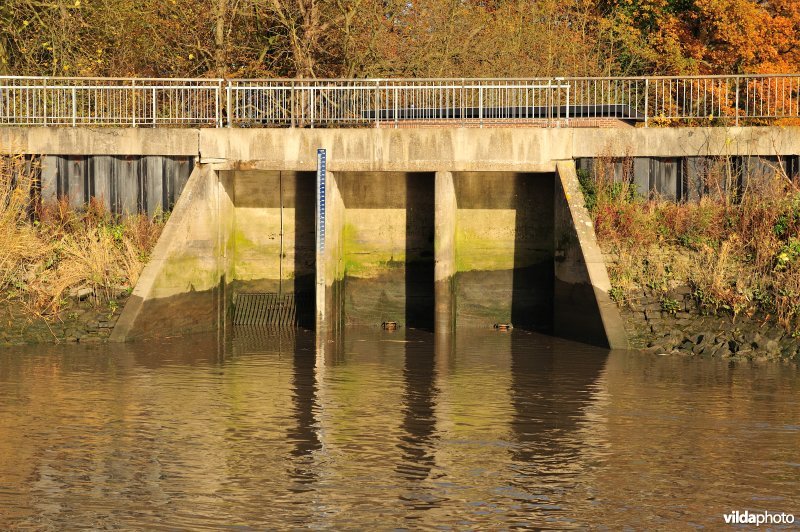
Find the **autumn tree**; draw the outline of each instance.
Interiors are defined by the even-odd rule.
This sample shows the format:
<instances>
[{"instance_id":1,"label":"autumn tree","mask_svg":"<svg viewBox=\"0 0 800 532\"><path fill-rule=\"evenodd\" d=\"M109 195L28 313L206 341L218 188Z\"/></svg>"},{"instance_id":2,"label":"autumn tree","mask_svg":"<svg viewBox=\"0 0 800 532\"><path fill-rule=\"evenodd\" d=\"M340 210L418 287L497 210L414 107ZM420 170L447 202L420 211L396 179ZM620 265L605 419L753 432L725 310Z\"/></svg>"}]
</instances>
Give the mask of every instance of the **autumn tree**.
<instances>
[{"instance_id":1,"label":"autumn tree","mask_svg":"<svg viewBox=\"0 0 800 532\"><path fill-rule=\"evenodd\" d=\"M794 72L800 67L798 30L800 32L800 4L794 0L613 0L600 5L604 13L601 23L603 43L615 61L616 73L663 74L773 72Z\"/></svg>"},{"instance_id":2,"label":"autumn tree","mask_svg":"<svg viewBox=\"0 0 800 532\"><path fill-rule=\"evenodd\" d=\"M238 0L3 0L0 4L0 73L18 74L103 76L328 77L514 77L755 72L796 72L800 67L800 2L794 0Z\"/></svg>"}]
</instances>

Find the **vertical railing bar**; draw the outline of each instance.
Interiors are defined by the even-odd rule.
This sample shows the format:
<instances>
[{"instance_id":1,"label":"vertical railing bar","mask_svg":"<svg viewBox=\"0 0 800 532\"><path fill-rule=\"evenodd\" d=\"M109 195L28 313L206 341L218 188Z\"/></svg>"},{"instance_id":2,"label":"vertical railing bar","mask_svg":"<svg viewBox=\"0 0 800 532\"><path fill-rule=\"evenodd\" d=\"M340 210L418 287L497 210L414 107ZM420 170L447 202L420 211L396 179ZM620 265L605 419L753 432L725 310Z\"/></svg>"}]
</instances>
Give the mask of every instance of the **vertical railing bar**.
<instances>
[{"instance_id":1,"label":"vertical railing bar","mask_svg":"<svg viewBox=\"0 0 800 532\"><path fill-rule=\"evenodd\" d=\"M76 90L77 90L75 86L73 86L71 91L72 95L72 127L77 127L77 111Z\"/></svg>"},{"instance_id":2,"label":"vertical railing bar","mask_svg":"<svg viewBox=\"0 0 800 532\"><path fill-rule=\"evenodd\" d=\"M221 128L223 124L222 125L221 105L221 101L222 81L218 81L214 91L215 118L214 123L216 128Z\"/></svg>"},{"instance_id":3,"label":"vertical railing bar","mask_svg":"<svg viewBox=\"0 0 800 532\"><path fill-rule=\"evenodd\" d=\"M479 83L478 85L479 105L479 127L482 128L483 126L484 111L483 110L483 85Z\"/></svg>"},{"instance_id":4,"label":"vertical railing bar","mask_svg":"<svg viewBox=\"0 0 800 532\"><path fill-rule=\"evenodd\" d=\"M375 93L374 108L375 109L374 113L374 117L376 128L380 129L380 81L375 81L375 90L374 88Z\"/></svg>"},{"instance_id":5,"label":"vertical railing bar","mask_svg":"<svg viewBox=\"0 0 800 532\"><path fill-rule=\"evenodd\" d=\"M134 80L131 83L132 88L130 93L132 94L132 123L133 127L136 127L136 114L137 116L136 109L136 84ZM128 109L128 102L126 97L125 99L125 104L124 108Z\"/></svg>"},{"instance_id":6,"label":"vertical railing bar","mask_svg":"<svg viewBox=\"0 0 800 532\"><path fill-rule=\"evenodd\" d=\"M43 112L42 121L45 128L48 124L48 116L47 93L47 80L45 77L43 80Z\"/></svg>"},{"instance_id":7,"label":"vertical railing bar","mask_svg":"<svg viewBox=\"0 0 800 532\"><path fill-rule=\"evenodd\" d=\"M310 115L310 126L312 130L314 125L316 110L316 99L315 86L312 82L309 86Z\"/></svg>"}]
</instances>

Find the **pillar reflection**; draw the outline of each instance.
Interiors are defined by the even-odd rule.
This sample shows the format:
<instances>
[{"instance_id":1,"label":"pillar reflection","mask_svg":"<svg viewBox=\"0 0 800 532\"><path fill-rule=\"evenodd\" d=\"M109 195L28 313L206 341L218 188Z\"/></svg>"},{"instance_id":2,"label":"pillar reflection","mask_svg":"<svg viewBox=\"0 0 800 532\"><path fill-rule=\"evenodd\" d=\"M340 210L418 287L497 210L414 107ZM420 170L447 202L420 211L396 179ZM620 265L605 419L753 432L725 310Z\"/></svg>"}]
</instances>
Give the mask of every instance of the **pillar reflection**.
<instances>
[{"instance_id":1,"label":"pillar reflection","mask_svg":"<svg viewBox=\"0 0 800 532\"><path fill-rule=\"evenodd\" d=\"M512 428L514 441L511 452L513 474L510 481L518 489L517 498L527 510L547 515L549 519L557 519L558 513L569 513L569 500L582 497L579 481L586 462L582 460L583 438L580 432L585 420L585 410L593 400L595 387L606 363L608 351L551 338L544 337L531 348L532 342L523 336L516 336L512 342L511 372L512 376L511 397L513 412Z\"/></svg>"},{"instance_id":2,"label":"pillar reflection","mask_svg":"<svg viewBox=\"0 0 800 532\"><path fill-rule=\"evenodd\" d=\"M294 426L287 431L287 438L293 444L290 453L292 457L289 474L295 483L290 487L290 491L301 492L313 490L319 474L315 461L315 453L323 447L319 438L320 408L318 397L317 366L317 353L314 335L299 335L293 348L285 351L287 355L293 357L292 402L294 409Z\"/></svg>"}]
</instances>

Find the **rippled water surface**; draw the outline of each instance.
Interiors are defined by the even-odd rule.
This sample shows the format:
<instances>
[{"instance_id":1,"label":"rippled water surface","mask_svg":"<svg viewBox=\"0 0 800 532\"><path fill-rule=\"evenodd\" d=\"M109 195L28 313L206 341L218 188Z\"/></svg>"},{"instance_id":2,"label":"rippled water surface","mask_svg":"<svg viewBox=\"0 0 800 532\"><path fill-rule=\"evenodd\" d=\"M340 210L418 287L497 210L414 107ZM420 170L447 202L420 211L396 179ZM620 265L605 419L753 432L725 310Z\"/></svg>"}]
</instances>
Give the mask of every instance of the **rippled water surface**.
<instances>
[{"instance_id":1,"label":"rippled water surface","mask_svg":"<svg viewBox=\"0 0 800 532\"><path fill-rule=\"evenodd\" d=\"M230 527L435 528L583 527L596 525L670 528L677 525L723 527L722 514L734 510L800 512L800 379L794 366L740 364L605 351L524 333L475 333L437 340L430 333L404 332L347 332L340 344L328 343L319 351L311 333L277 336L245 330L222 347L207 337L110 347L52 346L0 351L0 525L4 528L219 528Z\"/></svg>"}]
</instances>

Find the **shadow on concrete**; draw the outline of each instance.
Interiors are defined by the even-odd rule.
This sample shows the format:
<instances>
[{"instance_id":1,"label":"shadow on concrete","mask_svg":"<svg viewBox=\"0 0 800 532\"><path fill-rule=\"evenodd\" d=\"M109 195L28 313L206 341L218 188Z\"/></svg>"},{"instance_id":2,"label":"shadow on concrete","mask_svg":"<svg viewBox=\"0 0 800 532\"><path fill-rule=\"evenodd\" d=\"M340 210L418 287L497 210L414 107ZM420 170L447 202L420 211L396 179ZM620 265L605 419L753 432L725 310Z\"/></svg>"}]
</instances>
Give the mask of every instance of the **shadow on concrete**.
<instances>
[{"instance_id":1,"label":"shadow on concrete","mask_svg":"<svg viewBox=\"0 0 800 532\"><path fill-rule=\"evenodd\" d=\"M554 269L554 174L543 173L489 172L459 172L454 175L458 211L469 211L458 215L463 219L478 219L484 223L470 223L469 232L457 228L457 261L459 268L456 278L457 327L489 328L494 324L511 322L515 328L543 332L552 332ZM464 256L468 263L480 265L472 269L461 270Z\"/></svg>"},{"instance_id":2,"label":"shadow on concrete","mask_svg":"<svg viewBox=\"0 0 800 532\"><path fill-rule=\"evenodd\" d=\"M514 264L511 300L511 321L514 327L526 330L548 333L552 332L553 322L554 266L553 262L554 244L553 235L555 174L515 174L513 178L513 207L516 212L515 221Z\"/></svg>"},{"instance_id":3,"label":"shadow on concrete","mask_svg":"<svg viewBox=\"0 0 800 532\"><path fill-rule=\"evenodd\" d=\"M357 236L353 242L358 251L346 250L344 259L347 263L371 260L370 253L391 253L393 258L389 263L377 265L379 272L376 276L352 276L346 272L344 283L344 321L349 325L378 325L384 321L397 321L400 326L432 331L434 319L434 173L376 172L342 172L336 174L345 209L346 224ZM400 220L398 210L404 210L405 224L399 227ZM393 259L403 254L403 262ZM404 248L398 250L401 241ZM366 214L365 210L376 211Z\"/></svg>"},{"instance_id":4,"label":"shadow on concrete","mask_svg":"<svg viewBox=\"0 0 800 532\"><path fill-rule=\"evenodd\" d=\"M296 326L310 330L315 328L315 279L316 257L316 175L312 172L297 172L296 177L296 186L292 205L286 205L294 208L295 241L294 264L295 277L294 286L297 309L296 314Z\"/></svg>"},{"instance_id":5,"label":"shadow on concrete","mask_svg":"<svg viewBox=\"0 0 800 532\"><path fill-rule=\"evenodd\" d=\"M411 173L406 176L406 208L405 253L406 257L405 272L405 319L407 327L420 329L432 332L434 325L434 216L435 209L434 174Z\"/></svg>"}]
</instances>

